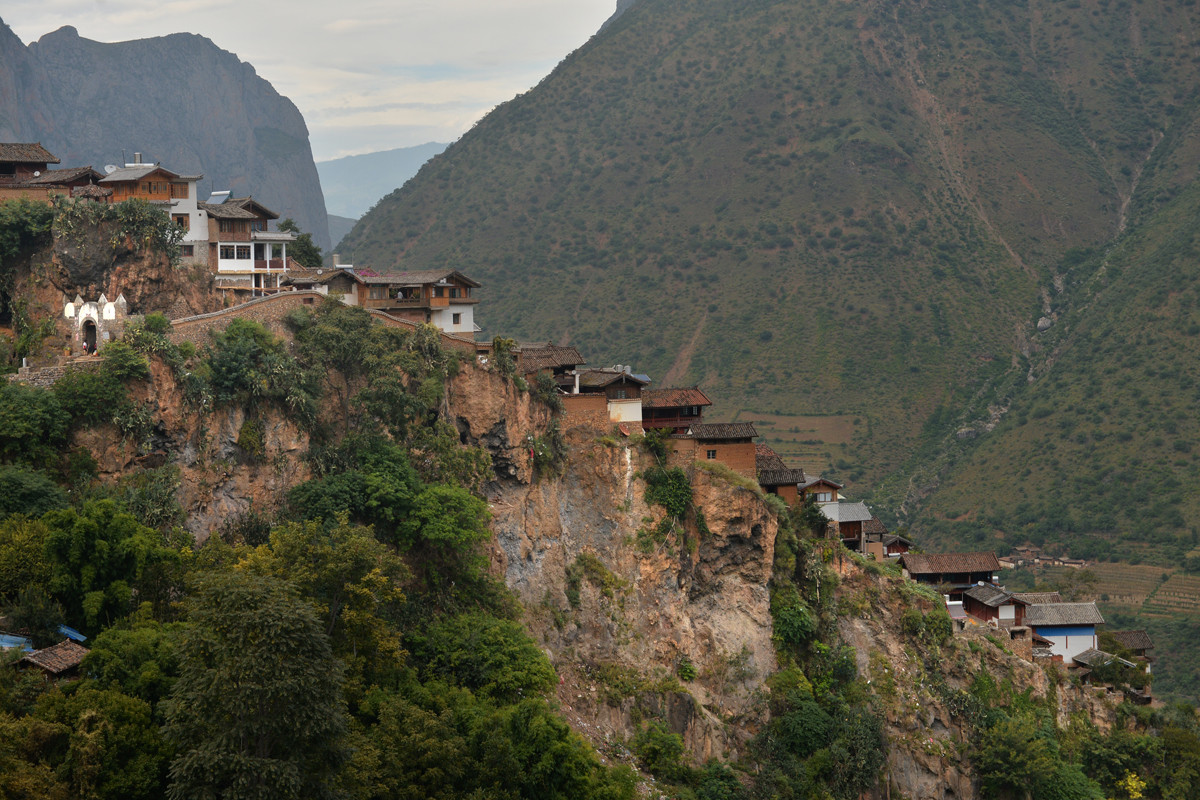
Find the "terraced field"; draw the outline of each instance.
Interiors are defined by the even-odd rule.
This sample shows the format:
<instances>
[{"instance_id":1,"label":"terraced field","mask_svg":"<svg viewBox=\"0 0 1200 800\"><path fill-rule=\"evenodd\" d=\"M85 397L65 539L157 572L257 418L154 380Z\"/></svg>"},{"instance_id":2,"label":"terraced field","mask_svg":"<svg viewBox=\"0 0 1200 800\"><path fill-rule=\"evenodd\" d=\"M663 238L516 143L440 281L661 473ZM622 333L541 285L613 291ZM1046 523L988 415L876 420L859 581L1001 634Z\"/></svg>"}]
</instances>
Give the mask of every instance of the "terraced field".
<instances>
[{"instance_id":1,"label":"terraced field","mask_svg":"<svg viewBox=\"0 0 1200 800\"><path fill-rule=\"evenodd\" d=\"M1107 602L1116 605L1136 607L1142 605L1150 594L1160 586L1165 571L1162 567L1109 563L1099 563L1088 568L1097 578L1096 594L1102 598L1107 595Z\"/></svg>"},{"instance_id":2,"label":"terraced field","mask_svg":"<svg viewBox=\"0 0 1200 800\"><path fill-rule=\"evenodd\" d=\"M1172 575L1144 604L1144 610L1151 613L1190 614L1200 614L1200 576L1176 573Z\"/></svg>"}]
</instances>

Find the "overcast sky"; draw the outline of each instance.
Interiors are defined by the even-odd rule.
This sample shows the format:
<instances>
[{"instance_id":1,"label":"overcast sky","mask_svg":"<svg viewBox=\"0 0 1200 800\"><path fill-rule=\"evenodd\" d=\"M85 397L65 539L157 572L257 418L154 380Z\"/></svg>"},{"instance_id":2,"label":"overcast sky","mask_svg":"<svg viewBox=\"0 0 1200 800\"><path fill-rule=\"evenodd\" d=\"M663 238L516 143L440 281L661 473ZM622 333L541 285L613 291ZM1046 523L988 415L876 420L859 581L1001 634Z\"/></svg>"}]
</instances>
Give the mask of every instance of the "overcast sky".
<instances>
[{"instance_id":1,"label":"overcast sky","mask_svg":"<svg viewBox=\"0 0 1200 800\"><path fill-rule=\"evenodd\" d=\"M307 121L316 160L437 141L452 142L493 107L532 87L569 53L587 41L615 8L615 0L4 0L0 16L26 44L65 25L73 25L83 37L109 43L181 32L198 33L239 56L297 105Z\"/></svg>"}]
</instances>

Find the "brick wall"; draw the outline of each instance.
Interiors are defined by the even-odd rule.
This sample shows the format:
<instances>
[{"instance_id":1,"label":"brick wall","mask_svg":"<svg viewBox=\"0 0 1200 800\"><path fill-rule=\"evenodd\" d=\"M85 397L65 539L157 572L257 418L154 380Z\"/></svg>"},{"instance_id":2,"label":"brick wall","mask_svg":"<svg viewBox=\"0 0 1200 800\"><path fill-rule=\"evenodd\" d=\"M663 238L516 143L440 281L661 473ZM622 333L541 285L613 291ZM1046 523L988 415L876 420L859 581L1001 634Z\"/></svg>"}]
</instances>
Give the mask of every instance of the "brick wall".
<instances>
[{"instance_id":1,"label":"brick wall","mask_svg":"<svg viewBox=\"0 0 1200 800\"><path fill-rule=\"evenodd\" d=\"M89 358L76 361L70 361L60 365L38 368L21 367L16 374L7 375L8 382L16 382L38 388L50 388L64 375L68 372L75 369L96 369L104 362L99 358Z\"/></svg>"},{"instance_id":2,"label":"brick wall","mask_svg":"<svg viewBox=\"0 0 1200 800\"><path fill-rule=\"evenodd\" d=\"M566 427L582 426L595 428L599 430L608 430L612 425L609 419L606 396L600 395L568 395L563 397L565 411Z\"/></svg>"},{"instance_id":3,"label":"brick wall","mask_svg":"<svg viewBox=\"0 0 1200 800\"><path fill-rule=\"evenodd\" d=\"M715 451L715 460L729 467L740 474L753 480L757 479L755 446L752 442L738 443L696 441L696 460L714 460L708 458L708 451Z\"/></svg>"}]
</instances>

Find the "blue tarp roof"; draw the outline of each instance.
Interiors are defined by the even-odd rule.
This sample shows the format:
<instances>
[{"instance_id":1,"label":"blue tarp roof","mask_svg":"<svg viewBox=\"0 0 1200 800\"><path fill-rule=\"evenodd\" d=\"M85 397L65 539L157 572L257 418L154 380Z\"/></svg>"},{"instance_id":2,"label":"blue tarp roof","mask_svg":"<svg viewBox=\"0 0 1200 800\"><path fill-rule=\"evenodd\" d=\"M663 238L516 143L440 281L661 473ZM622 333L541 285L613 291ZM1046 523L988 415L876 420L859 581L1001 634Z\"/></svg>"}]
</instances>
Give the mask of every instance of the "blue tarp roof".
<instances>
[{"instance_id":1,"label":"blue tarp roof","mask_svg":"<svg viewBox=\"0 0 1200 800\"><path fill-rule=\"evenodd\" d=\"M29 638L8 634L0 634L0 649L7 649L18 648L28 652L33 652L32 642Z\"/></svg>"},{"instance_id":2,"label":"blue tarp roof","mask_svg":"<svg viewBox=\"0 0 1200 800\"><path fill-rule=\"evenodd\" d=\"M65 625L58 625L57 632L76 642L83 642L87 640L87 637L78 631Z\"/></svg>"}]
</instances>

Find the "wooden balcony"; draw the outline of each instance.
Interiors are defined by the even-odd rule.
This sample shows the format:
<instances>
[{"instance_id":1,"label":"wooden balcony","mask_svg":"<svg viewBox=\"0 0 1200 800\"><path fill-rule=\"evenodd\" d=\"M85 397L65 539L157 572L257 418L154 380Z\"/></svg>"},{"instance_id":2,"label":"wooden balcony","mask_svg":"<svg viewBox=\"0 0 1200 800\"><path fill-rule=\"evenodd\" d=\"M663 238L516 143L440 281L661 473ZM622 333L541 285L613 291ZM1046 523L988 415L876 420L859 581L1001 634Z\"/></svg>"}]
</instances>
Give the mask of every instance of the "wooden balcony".
<instances>
[{"instance_id":1,"label":"wooden balcony","mask_svg":"<svg viewBox=\"0 0 1200 800\"><path fill-rule=\"evenodd\" d=\"M382 298L372 299L368 298L361 302L365 308L379 309L383 310L391 308L427 308L428 304L423 299L419 298L405 299L407 298Z\"/></svg>"},{"instance_id":2,"label":"wooden balcony","mask_svg":"<svg viewBox=\"0 0 1200 800\"><path fill-rule=\"evenodd\" d=\"M259 271L284 270L286 265L284 259L280 258L275 258L267 260L254 260L254 270Z\"/></svg>"}]
</instances>

